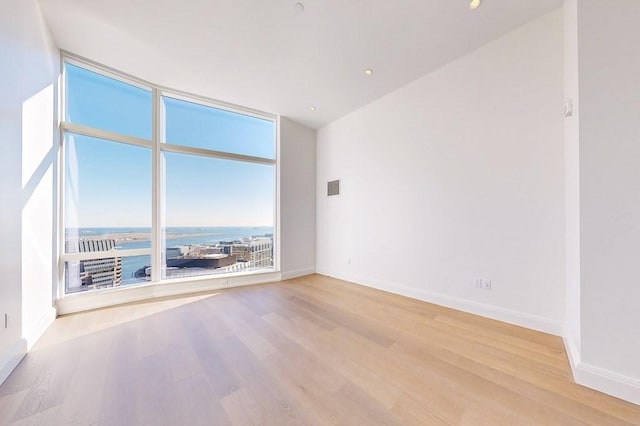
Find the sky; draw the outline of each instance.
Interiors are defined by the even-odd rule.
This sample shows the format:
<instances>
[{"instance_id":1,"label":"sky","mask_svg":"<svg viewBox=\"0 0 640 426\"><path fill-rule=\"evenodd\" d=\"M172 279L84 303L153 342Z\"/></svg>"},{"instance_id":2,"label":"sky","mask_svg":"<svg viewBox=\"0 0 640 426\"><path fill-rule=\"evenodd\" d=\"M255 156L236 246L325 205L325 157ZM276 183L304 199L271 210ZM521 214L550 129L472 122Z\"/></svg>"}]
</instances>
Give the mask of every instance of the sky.
<instances>
[{"instance_id":1,"label":"sky","mask_svg":"<svg viewBox=\"0 0 640 426\"><path fill-rule=\"evenodd\" d=\"M65 137L65 205L66 227L151 227L152 157L151 149L67 133ZM274 198L275 166L164 152L165 186L165 226L274 226ZM161 138L168 143L275 159L273 122L165 97L163 101L165 114L165 134ZM120 82L68 64L66 70L67 100L67 121L149 140L152 132L152 100L150 91Z\"/></svg>"}]
</instances>

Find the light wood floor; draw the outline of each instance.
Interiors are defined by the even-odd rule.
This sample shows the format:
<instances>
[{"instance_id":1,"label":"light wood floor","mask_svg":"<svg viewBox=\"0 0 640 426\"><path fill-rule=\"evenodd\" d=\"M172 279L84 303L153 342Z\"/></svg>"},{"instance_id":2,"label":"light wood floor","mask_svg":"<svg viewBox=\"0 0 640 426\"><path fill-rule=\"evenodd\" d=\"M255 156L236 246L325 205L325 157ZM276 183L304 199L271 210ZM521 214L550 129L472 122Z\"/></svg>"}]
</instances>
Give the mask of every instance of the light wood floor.
<instances>
[{"instance_id":1,"label":"light wood floor","mask_svg":"<svg viewBox=\"0 0 640 426\"><path fill-rule=\"evenodd\" d=\"M281 283L225 290L220 292L127 305L59 318L0 388L0 424L85 425L243 425L262 424L285 425L376 425L380 424L459 425L640 425L640 407L574 384L560 338L320 276L315 275Z\"/></svg>"}]
</instances>

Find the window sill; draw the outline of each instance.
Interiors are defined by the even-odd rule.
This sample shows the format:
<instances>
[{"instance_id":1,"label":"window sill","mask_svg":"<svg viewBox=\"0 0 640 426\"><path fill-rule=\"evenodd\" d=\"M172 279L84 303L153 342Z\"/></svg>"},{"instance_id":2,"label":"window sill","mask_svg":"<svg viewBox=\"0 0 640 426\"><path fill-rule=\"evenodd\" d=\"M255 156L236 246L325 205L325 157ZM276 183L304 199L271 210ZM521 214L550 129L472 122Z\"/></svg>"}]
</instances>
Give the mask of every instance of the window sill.
<instances>
[{"instance_id":1,"label":"window sill","mask_svg":"<svg viewBox=\"0 0 640 426\"><path fill-rule=\"evenodd\" d=\"M282 280L280 270L267 269L250 272L243 272L213 276L197 276L189 278L173 279L127 286L108 288L70 294L64 296L56 301L57 315L62 315L74 313L160 297L180 295L243 286L274 282Z\"/></svg>"}]
</instances>

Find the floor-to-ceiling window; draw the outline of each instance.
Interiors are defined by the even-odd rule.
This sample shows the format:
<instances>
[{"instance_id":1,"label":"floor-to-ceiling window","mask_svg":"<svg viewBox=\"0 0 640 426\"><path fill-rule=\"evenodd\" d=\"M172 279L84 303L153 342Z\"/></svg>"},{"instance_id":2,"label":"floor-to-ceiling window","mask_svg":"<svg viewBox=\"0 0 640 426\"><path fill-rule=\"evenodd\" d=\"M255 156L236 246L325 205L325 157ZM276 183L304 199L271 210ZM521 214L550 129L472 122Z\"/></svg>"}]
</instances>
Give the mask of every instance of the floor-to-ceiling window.
<instances>
[{"instance_id":1,"label":"floor-to-ceiling window","mask_svg":"<svg viewBox=\"0 0 640 426\"><path fill-rule=\"evenodd\" d=\"M63 60L63 119L61 124L64 162L62 216L64 241L61 258L66 293L192 277L269 271L275 269L276 178L276 120L274 116L216 102L162 88L79 59L65 56Z\"/></svg>"}]
</instances>

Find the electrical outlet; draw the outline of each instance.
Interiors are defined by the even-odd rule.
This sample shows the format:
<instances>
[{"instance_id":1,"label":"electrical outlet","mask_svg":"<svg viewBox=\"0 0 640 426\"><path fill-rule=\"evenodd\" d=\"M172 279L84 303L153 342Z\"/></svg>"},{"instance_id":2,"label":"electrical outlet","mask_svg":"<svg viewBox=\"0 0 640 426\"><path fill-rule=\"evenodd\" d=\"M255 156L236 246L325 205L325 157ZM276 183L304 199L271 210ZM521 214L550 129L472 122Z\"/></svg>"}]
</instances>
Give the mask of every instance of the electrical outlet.
<instances>
[{"instance_id":1,"label":"electrical outlet","mask_svg":"<svg viewBox=\"0 0 640 426\"><path fill-rule=\"evenodd\" d=\"M492 286L491 280L487 279L482 279L482 288L485 289L489 290L493 287Z\"/></svg>"}]
</instances>

